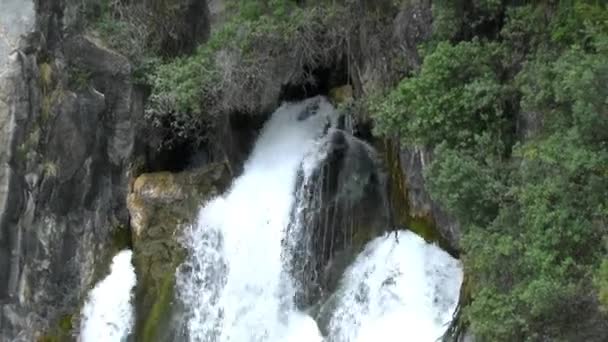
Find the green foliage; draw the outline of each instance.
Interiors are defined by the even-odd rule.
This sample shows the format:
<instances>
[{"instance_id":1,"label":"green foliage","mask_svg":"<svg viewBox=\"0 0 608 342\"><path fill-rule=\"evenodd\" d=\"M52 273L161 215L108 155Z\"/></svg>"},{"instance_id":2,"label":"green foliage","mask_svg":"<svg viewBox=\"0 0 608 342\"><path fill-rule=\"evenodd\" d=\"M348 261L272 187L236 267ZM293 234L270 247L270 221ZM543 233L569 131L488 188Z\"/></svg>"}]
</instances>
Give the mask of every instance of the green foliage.
<instances>
[{"instance_id":1,"label":"green foliage","mask_svg":"<svg viewBox=\"0 0 608 342\"><path fill-rule=\"evenodd\" d=\"M491 166L478 160L474 156L448 148L446 144L442 144L436 151L436 162L431 164L426 176L430 190L436 197L440 198L445 208L461 219L472 224L483 225L488 223L488 218L494 217L498 209L500 197L505 188L497 178L497 167Z\"/></svg>"},{"instance_id":2,"label":"green foliage","mask_svg":"<svg viewBox=\"0 0 608 342\"><path fill-rule=\"evenodd\" d=\"M375 106L377 132L388 134L397 134L405 141L434 146L445 141L449 146L460 147L468 147L473 145L477 136L488 131L498 135L505 129L504 108L508 92L507 88L500 83L498 72L494 62L499 52L495 44L483 44L478 41L460 43L456 45L443 42L439 44L433 52L426 57L419 73L402 81L394 91L382 102Z\"/></svg>"},{"instance_id":3,"label":"green foliage","mask_svg":"<svg viewBox=\"0 0 608 342\"><path fill-rule=\"evenodd\" d=\"M213 32L208 42L200 47L190 56L172 60L160 66L151 78L152 90L146 116L158 127L167 130L165 144L173 144L181 139L190 139L199 142L212 138L206 134L228 112L255 113L268 107L267 92L279 92L279 87L284 83L303 84L311 80L311 71L320 66L337 65L349 52L348 40L361 26L350 18L355 10L351 2L322 2L300 7L294 1L234 1L228 2L228 8L233 14L226 23ZM376 23L384 19L383 12L379 10L367 13L364 19Z\"/></svg>"},{"instance_id":4,"label":"green foliage","mask_svg":"<svg viewBox=\"0 0 608 342\"><path fill-rule=\"evenodd\" d=\"M435 40L453 40L468 39L477 34L485 36L496 34L493 30L487 30L487 26L492 28L497 25L491 25L499 19L504 10L504 0L438 0L433 2L433 9Z\"/></svg>"},{"instance_id":5,"label":"green foliage","mask_svg":"<svg viewBox=\"0 0 608 342\"><path fill-rule=\"evenodd\" d=\"M585 52L580 46L575 45L566 51L556 59L552 60L550 54L540 54L529 62L527 66L517 78L523 95L522 104L525 110L543 113L544 123L552 129L573 125L581 131L581 138L589 142L605 142L608 138L608 119L605 113L608 94L608 66L607 60L608 46L594 45L594 52Z\"/></svg>"},{"instance_id":6,"label":"green foliage","mask_svg":"<svg viewBox=\"0 0 608 342\"><path fill-rule=\"evenodd\" d=\"M605 313L608 307L608 264L606 260L608 232L608 104L608 11L603 1L559 1L505 7L503 2L476 2L464 12L455 3L437 2L436 41L424 47L426 56L419 72L404 80L389 94L376 100L373 105L377 133L400 137L402 141L434 147L434 159L426 171L425 178L432 198L457 219L462 227L461 252L473 300L464 307L462 318L467 321L477 340L488 341L605 340L608 336ZM506 15L504 25L487 28L500 15ZM497 15L470 16L483 11ZM441 32L441 25L452 28Z\"/></svg>"},{"instance_id":7,"label":"green foliage","mask_svg":"<svg viewBox=\"0 0 608 342\"><path fill-rule=\"evenodd\" d=\"M556 11L555 19L550 23L551 33L551 37L554 42L567 45L575 44L584 46L589 43L598 38L599 33L605 34L608 33L608 12L606 2L594 0L580 0L578 1L561 1Z\"/></svg>"}]
</instances>

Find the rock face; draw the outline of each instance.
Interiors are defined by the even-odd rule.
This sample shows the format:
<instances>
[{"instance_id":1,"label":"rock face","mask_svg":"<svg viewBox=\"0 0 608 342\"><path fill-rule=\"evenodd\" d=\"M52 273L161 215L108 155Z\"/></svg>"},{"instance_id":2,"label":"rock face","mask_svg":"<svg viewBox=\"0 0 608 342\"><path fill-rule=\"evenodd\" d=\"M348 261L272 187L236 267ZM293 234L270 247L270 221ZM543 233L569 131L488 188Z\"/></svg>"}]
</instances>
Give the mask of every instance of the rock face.
<instances>
[{"instance_id":1,"label":"rock face","mask_svg":"<svg viewBox=\"0 0 608 342\"><path fill-rule=\"evenodd\" d=\"M149 149L151 136L143 120L144 91L133 84L131 64L126 58L78 30L79 5L96 3L101 0L3 0L0 5L0 341L71 340L78 333L71 328L78 326L79 307L89 288L106 272L113 252L131 246L127 200L130 180L144 170L183 169L187 164L206 165L216 160L229 160L231 170L238 169L255 135L249 121L229 120L222 129L226 145L213 147L221 151L209 156L195 156L193 151L171 151L169 158ZM138 230L134 237L135 259L147 285L138 289L139 310L153 316L156 303L149 297L164 286L149 272L162 274L176 262L176 254L167 254L164 243L156 241L168 232L157 227L149 229L163 212L176 219L179 214L168 209L147 215L134 211L133 224ZM196 17L188 19L191 30L181 31L177 41L202 42L208 35L207 6L204 0L184 0ZM197 193L212 193L199 186L218 187L219 178L227 175L222 171L205 171L205 180L194 174L167 175L167 182L195 186ZM134 184L138 198L159 204L157 197L145 189L152 182L144 177ZM162 195L171 203L184 203L195 197L189 190L171 188L171 192ZM181 219L191 218L192 208L182 213ZM159 252L153 261L148 249ZM145 264L153 265L154 270L140 268ZM186 197L175 198L174 190ZM183 159L176 164L174 156Z\"/></svg>"},{"instance_id":2,"label":"rock face","mask_svg":"<svg viewBox=\"0 0 608 342\"><path fill-rule=\"evenodd\" d=\"M0 79L0 139L2 143L0 210L0 308L0 341L32 341L46 334L67 338L67 331L56 331L60 325L66 330L70 329L72 317L105 256L112 230L128 222L124 193L127 186L129 162L134 154L136 121L143 115L143 96L129 83L130 65L125 58L82 36L43 42L53 36L42 27L42 16L38 16L39 32L30 34L13 54ZM70 84L70 68L76 63L89 71L80 88ZM46 13L47 17L54 17L57 21L57 13ZM55 45L56 51L46 50L51 45Z\"/></svg>"},{"instance_id":3,"label":"rock face","mask_svg":"<svg viewBox=\"0 0 608 342\"><path fill-rule=\"evenodd\" d=\"M296 299L297 304L303 307L309 306L325 295L333 291L345 267L349 264L365 243L388 229L390 224L386 177L377 154L371 146L342 130L332 130L320 150L325 151L325 156L315 169L309 171L303 170L299 177L298 203L306 203L301 208L294 208L294 218L289 228L296 231L295 250L301 257L292 260L292 271L300 286Z\"/></svg>"},{"instance_id":4,"label":"rock face","mask_svg":"<svg viewBox=\"0 0 608 342\"><path fill-rule=\"evenodd\" d=\"M22 39L1 67L0 88L0 341L31 341L44 338L68 339L82 299L97 274L101 273L113 232L129 222L125 203L129 166L135 154L137 122L143 115L143 95L130 82L131 65L127 59L84 36L64 36L62 21L63 8L60 1L41 1L34 4L28 1L10 1L1 3L0 22L4 23L5 16L17 15L12 10L31 8L30 19L37 22L34 30ZM6 51L2 46L3 59Z\"/></svg>"},{"instance_id":5,"label":"rock face","mask_svg":"<svg viewBox=\"0 0 608 342\"><path fill-rule=\"evenodd\" d=\"M172 328L178 325L172 323L171 315L180 309L173 306L174 285L176 268L183 260L185 252L178 241L182 229L196 218L196 211L205 201L221 193L230 180L227 164L211 164L204 167L175 174L167 172L143 174L135 180L128 198L127 203L131 216L134 258L138 279L136 294L136 310L137 314L136 339L144 341L174 341Z\"/></svg>"},{"instance_id":6,"label":"rock face","mask_svg":"<svg viewBox=\"0 0 608 342\"><path fill-rule=\"evenodd\" d=\"M399 152L400 166L404 177L410 217L423 221L425 220L436 228L448 245L443 247L451 252L457 251L459 248L460 230L458 222L443 211L441 207L431 199L426 188L424 177L425 168L431 163L432 157L432 152L425 148L413 146L402 146Z\"/></svg>"}]
</instances>

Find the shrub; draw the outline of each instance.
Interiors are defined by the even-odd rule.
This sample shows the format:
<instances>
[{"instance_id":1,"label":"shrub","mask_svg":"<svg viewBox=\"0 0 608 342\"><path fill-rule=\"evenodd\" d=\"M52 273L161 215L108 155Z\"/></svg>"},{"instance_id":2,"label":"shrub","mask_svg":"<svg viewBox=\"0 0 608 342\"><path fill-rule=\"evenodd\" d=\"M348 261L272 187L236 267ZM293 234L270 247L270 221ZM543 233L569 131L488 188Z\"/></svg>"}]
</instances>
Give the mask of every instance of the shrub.
<instances>
[{"instance_id":1,"label":"shrub","mask_svg":"<svg viewBox=\"0 0 608 342\"><path fill-rule=\"evenodd\" d=\"M461 251L472 300L464 305L462 319L467 321L475 338L484 341L546 341L605 340L608 336L606 320L607 280L608 199L605 194L608 187L608 49L607 11L605 3L594 1L544 2L506 8L507 21L491 29L500 31L499 36L471 30L478 37L436 36L434 44L427 45L427 55L419 73L403 80L390 94L375 101L376 132L401 138L404 142L435 147L434 158L427 170L425 178L432 198L459 220L462 227ZM520 119L533 114L542 123L534 135L515 134ZM475 27L475 22L464 22L464 26ZM446 17L453 16L454 12L445 12ZM457 20L475 20L456 16Z\"/></svg>"},{"instance_id":2,"label":"shrub","mask_svg":"<svg viewBox=\"0 0 608 342\"><path fill-rule=\"evenodd\" d=\"M459 43L455 45L443 42L439 44L433 52L426 57L419 73L410 78L405 79L384 99L374 106L377 133L400 136L406 142L432 146L445 142L452 147L465 148L474 145L476 137L486 132L499 136L505 132L505 103L509 90L500 82L497 67L494 63L499 52L496 44L483 44L478 41Z\"/></svg>"},{"instance_id":3,"label":"shrub","mask_svg":"<svg viewBox=\"0 0 608 342\"><path fill-rule=\"evenodd\" d=\"M152 77L152 94L147 109L147 116L160 127L166 128L168 133L164 143L169 144L175 143L175 139L203 139L207 136L200 129L213 125L223 114L235 112L255 114L264 111L272 110L283 85L292 84L309 84L314 82L313 71L318 68L338 65L342 60L352 58L349 54L349 46L355 32L367 21L377 24L385 18L382 12L369 11L357 21L351 20L357 5L353 2L320 3L307 6L297 6L295 1L272 1L254 2L242 0L230 2L228 8L235 12L221 28L214 32L207 43L199 47L193 55L170 61L159 67Z\"/></svg>"}]
</instances>

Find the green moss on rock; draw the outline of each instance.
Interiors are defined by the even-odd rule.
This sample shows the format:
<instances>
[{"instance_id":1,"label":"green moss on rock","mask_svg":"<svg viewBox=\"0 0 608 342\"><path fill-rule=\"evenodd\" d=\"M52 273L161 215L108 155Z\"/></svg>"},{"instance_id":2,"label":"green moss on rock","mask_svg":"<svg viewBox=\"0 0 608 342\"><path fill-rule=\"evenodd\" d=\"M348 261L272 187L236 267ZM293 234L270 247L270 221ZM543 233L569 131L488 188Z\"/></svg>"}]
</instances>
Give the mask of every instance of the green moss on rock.
<instances>
[{"instance_id":1,"label":"green moss on rock","mask_svg":"<svg viewBox=\"0 0 608 342\"><path fill-rule=\"evenodd\" d=\"M404 227L422 237L426 241L430 243L436 243L445 250L450 252L454 252L446 238L442 236L436 225L436 223L430 212L421 214L412 212L408 198L408 189L404 173L399 155L399 144L387 138L380 148L383 152L384 159L388 169L391 187L389 195L393 216L393 221L396 227Z\"/></svg>"},{"instance_id":2,"label":"green moss on rock","mask_svg":"<svg viewBox=\"0 0 608 342\"><path fill-rule=\"evenodd\" d=\"M72 341L72 337L73 323L74 316L70 314L67 314L62 316L53 328L44 335L39 336L36 340L38 342L67 342Z\"/></svg>"},{"instance_id":3,"label":"green moss on rock","mask_svg":"<svg viewBox=\"0 0 608 342\"><path fill-rule=\"evenodd\" d=\"M162 327L167 324L169 320L167 319L171 312L171 306L174 294L175 278L173 273L168 272L162 280L154 303L147 318L143 324L143 330L141 337L143 341L154 341Z\"/></svg>"},{"instance_id":4,"label":"green moss on rock","mask_svg":"<svg viewBox=\"0 0 608 342\"><path fill-rule=\"evenodd\" d=\"M181 229L192 223L201 204L220 193L229 182L228 171L225 165L217 163L202 168L178 173L161 172L140 175L133 183L133 188L128 197L127 202L131 218L134 257L133 261L138 275L138 282L135 293L137 317L135 336L136 341L161 341L164 333L168 333L168 324L174 314L174 290L176 269L184 260L186 252L177 239L181 234Z\"/></svg>"},{"instance_id":5,"label":"green moss on rock","mask_svg":"<svg viewBox=\"0 0 608 342\"><path fill-rule=\"evenodd\" d=\"M91 288L99 281L109 274L111 262L114 256L122 250L131 248L132 244L131 234L131 230L127 227L123 225L116 225L111 231L109 241L105 244L106 248L100 254L100 260L95 263L95 270L93 274L93 280L91 284Z\"/></svg>"}]
</instances>

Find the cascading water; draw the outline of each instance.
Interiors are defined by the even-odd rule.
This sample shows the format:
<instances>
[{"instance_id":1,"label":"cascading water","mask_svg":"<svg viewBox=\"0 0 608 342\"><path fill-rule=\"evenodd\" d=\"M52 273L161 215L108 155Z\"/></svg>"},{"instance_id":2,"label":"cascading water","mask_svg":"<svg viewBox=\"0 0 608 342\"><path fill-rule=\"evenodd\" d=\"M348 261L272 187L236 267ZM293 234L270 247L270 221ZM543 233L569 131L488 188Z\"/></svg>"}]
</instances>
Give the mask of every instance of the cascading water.
<instances>
[{"instance_id":1,"label":"cascading water","mask_svg":"<svg viewBox=\"0 0 608 342\"><path fill-rule=\"evenodd\" d=\"M457 304L462 277L461 269L458 261L436 246L428 244L414 233L401 231L389 236L377 238L369 244L346 273L341 286L337 293L337 305L334 309L329 325L329 340L337 342L356 341L363 342L388 341L436 341L446 330Z\"/></svg>"},{"instance_id":2,"label":"cascading water","mask_svg":"<svg viewBox=\"0 0 608 342\"><path fill-rule=\"evenodd\" d=\"M125 342L131 331L134 319L133 308L131 301L132 296L131 292L136 283L136 277L134 268L131 262L132 254L131 250L123 250L113 258L109 275L96 285L90 293L82 311L81 320L81 330L80 341L85 342Z\"/></svg>"},{"instance_id":3,"label":"cascading water","mask_svg":"<svg viewBox=\"0 0 608 342\"><path fill-rule=\"evenodd\" d=\"M190 253L177 272L177 296L185 310L182 336L189 341L367 341L404 337L414 341L432 341L444 331L458 299L458 291L462 277L459 263L434 246L427 244L411 233L400 232L398 244L393 235L378 238L371 242L348 270L338 289L333 295L332 305L323 307L329 312L321 330L309 314L298 310L295 301L296 293L302 289L290 270L291 260L310 257L310 250L302 251L296 242L306 230L295 226L305 224L305 220L293 223L299 216L293 214L293 208L302 207L295 190L298 170L307 178L327 152L321 139L336 122L336 112L325 98L318 97L294 104L284 104L275 112L262 131L242 174L225 194L204 205L194 226L185 233L184 243Z\"/></svg>"},{"instance_id":4,"label":"cascading water","mask_svg":"<svg viewBox=\"0 0 608 342\"><path fill-rule=\"evenodd\" d=\"M237 179L226 194L213 200L202 209L198 218L198 223L188 235L186 244L190 250L190 256L181 269L178 279L179 295L189 310L187 334L192 341L286 341L291 329L305 329L300 326L314 326L310 320L294 312L291 295L293 291L289 277L283 271L282 244L294 199L293 192L298 168L305 154L330 124L335 111L326 99L318 97L296 104L285 104L278 109L264 128L244 169L243 175Z\"/></svg>"}]
</instances>

